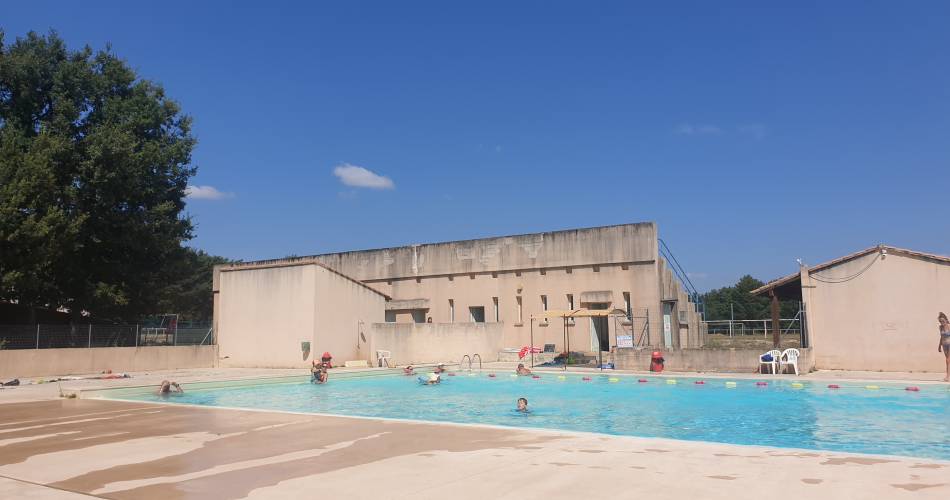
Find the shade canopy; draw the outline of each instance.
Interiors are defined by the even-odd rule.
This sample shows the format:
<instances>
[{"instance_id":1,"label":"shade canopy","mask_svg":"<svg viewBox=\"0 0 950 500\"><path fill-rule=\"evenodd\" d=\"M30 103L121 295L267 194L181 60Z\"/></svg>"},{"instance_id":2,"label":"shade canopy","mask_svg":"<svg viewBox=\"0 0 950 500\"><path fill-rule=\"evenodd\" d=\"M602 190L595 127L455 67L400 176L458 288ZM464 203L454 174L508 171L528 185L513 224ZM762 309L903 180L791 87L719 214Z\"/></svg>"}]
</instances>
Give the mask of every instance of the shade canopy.
<instances>
[{"instance_id":1,"label":"shade canopy","mask_svg":"<svg viewBox=\"0 0 950 500\"><path fill-rule=\"evenodd\" d=\"M582 308L571 310L550 310L537 314L532 314L531 319L564 318L597 317L622 316L626 316L626 312L619 309L608 310L604 309L591 309Z\"/></svg>"}]
</instances>

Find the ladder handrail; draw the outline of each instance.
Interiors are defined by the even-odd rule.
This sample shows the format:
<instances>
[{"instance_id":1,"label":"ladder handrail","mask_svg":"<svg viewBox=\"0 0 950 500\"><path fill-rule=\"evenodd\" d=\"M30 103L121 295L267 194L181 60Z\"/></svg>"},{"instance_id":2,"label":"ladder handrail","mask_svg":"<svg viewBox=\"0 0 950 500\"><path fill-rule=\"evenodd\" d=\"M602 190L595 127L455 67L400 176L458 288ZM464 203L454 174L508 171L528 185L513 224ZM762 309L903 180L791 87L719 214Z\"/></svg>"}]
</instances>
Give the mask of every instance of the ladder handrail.
<instances>
[{"instance_id":1,"label":"ladder handrail","mask_svg":"<svg viewBox=\"0 0 950 500\"><path fill-rule=\"evenodd\" d=\"M477 357L479 361L479 369L481 372L482 368L482 360L479 354L478 353L474 353L470 359L470 372L471 370L471 363L473 359L473 358Z\"/></svg>"},{"instance_id":2,"label":"ladder handrail","mask_svg":"<svg viewBox=\"0 0 950 500\"><path fill-rule=\"evenodd\" d=\"M459 364L461 369L464 365L465 358L469 358L469 371L473 370L472 369L472 358L467 354L465 354L461 359Z\"/></svg>"}]
</instances>

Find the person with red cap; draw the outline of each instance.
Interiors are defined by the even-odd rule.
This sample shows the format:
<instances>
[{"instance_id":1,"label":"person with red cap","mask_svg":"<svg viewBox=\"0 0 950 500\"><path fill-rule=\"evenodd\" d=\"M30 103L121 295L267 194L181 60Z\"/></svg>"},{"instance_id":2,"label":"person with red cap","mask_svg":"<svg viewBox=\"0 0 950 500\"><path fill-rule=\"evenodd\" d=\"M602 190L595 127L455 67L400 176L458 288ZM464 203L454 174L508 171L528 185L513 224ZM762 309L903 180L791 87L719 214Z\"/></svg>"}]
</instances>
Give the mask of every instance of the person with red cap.
<instances>
[{"instance_id":1,"label":"person with red cap","mask_svg":"<svg viewBox=\"0 0 950 500\"><path fill-rule=\"evenodd\" d=\"M332 355L328 352L324 352L321 358L322 364L327 368L332 368Z\"/></svg>"}]
</instances>

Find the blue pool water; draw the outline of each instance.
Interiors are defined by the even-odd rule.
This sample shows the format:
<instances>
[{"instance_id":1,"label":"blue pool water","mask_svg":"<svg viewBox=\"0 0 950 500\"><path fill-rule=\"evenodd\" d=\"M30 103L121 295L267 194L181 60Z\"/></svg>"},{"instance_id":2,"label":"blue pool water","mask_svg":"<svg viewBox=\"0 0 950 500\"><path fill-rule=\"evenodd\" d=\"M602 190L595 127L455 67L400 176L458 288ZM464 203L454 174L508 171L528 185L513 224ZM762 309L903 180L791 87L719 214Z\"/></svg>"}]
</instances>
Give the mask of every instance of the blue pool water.
<instances>
[{"instance_id":1,"label":"blue pool water","mask_svg":"<svg viewBox=\"0 0 950 500\"><path fill-rule=\"evenodd\" d=\"M734 388L727 388L723 379L709 379L702 385L693 384L696 379L681 379L673 386L661 378L649 378L647 383L638 383L638 377L619 377L612 383L607 376L593 375L585 382L580 375L568 375L561 381L556 374L542 374L540 380L527 377L512 378L502 373L491 379L485 372L473 377L460 373L437 386L420 386L415 377L391 376L356 378L331 378L329 384L292 383L191 391L165 398L152 394L123 397L143 401L166 401L204 405L380 417L541 428L741 444L925 457L950 460L950 393L945 385L922 386L920 392L906 392L903 386L881 385L879 390L867 390L863 385L830 390L826 383L806 382L802 388L793 387L791 381L769 380L766 387L756 386L753 380L738 380ZM518 397L528 398L530 413L526 415L514 411Z\"/></svg>"}]
</instances>

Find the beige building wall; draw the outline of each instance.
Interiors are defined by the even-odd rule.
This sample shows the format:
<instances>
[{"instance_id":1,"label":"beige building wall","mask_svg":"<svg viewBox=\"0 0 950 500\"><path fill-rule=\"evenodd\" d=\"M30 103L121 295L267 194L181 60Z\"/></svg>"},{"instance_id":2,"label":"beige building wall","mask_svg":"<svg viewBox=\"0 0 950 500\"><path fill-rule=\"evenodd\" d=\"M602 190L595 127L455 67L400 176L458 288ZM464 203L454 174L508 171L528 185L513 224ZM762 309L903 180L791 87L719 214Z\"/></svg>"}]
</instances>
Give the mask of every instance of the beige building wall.
<instances>
[{"instance_id":1,"label":"beige building wall","mask_svg":"<svg viewBox=\"0 0 950 500\"><path fill-rule=\"evenodd\" d=\"M950 312L950 264L890 251L884 258L875 252L814 273L825 281L845 278L855 275L875 261L863 274L843 283L828 283L820 281L806 271L802 273L802 291L807 313L809 338L816 368L827 369L932 372L943 372L945 368L944 355L937 351L938 340L937 311Z\"/></svg>"},{"instance_id":2,"label":"beige building wall","mask_svg":"<svg viewBox=\"0 0 950 500\"><path fill-rule=\"evenodd\" d=\"M496 361L502 345L502 323L456 323L452 324L440 323L427 324L397 323L378 323L371 326L371 336L370 343L373 350L379 349L390 351L392 362L396 365L445 362L458 362L466 355L472 356L478 354L483 362Z\"/></svg>"},{"instance_id":3,"label":"beige building wall","mask_svg":"<svg viewBox=\"0 0 950 500\"><path fill-rule=\"evenodd\" d=\"M305 263L277 266L224 267L216 269L215 329L222 366L259 367L285 367L306 366L325 351L332 352L336 363L354 359L370 359L369 353L360 353L357 342L361 327L383 320L385 296L319 265ZM310 352L301 349L304 342L310 342Z\"/></svg>"},{"instance_id":4,"label":"beige building wall","mask_svg":"<svg viewBox=\"0 0 950 500\"><path fill-rule=\"evenodd\" d=\"M655 223L640 223L562 231L322 255L314 257L328 266L361 280L399 301L428 299L427 308L414 318L408 310L389 311L390 318L400 323L414 322L422 316L436 323L471 322L471 307L484 307L486 322L495 322L495 298L498 305L498 321L503 322L503 347L521 347L530 343L530 316L544 311L542 296L546 297L548 310L569 309L569 293L573 298L573 307L605 307L611 309L626 309L625 293L629 295L638 342L648 316L651 345L663 345L661 295L667 293L666 300L674 304L672 347L697 347L702 346L698 328L690 329L690 322L698 327L698 314L658 254ZM579 319L569 327L571 350L592 351L591 319ZM557 319L546 325L535 324L535 345L554 343L563 350L563 325ZM676 308L689 312L681 337ZM612 346L615 342L617 325L611 318L607 323ZM597 305L584 299L597 300Z\"/></svg>"}]
</instances>

